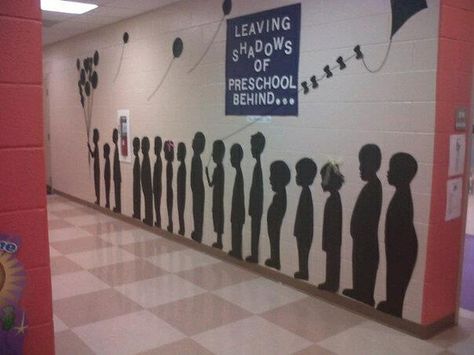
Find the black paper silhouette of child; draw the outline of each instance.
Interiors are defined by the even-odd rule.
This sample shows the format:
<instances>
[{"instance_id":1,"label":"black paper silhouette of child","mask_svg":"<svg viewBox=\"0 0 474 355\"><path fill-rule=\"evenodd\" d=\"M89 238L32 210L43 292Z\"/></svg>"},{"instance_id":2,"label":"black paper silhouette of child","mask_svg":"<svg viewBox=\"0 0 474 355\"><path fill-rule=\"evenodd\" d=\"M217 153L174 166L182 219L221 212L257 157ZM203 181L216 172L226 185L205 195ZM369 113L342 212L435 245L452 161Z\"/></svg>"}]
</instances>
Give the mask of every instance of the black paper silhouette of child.
<instances>
[{"instance_id":1,"label":"black paper silhouette of child","mask_svg":"<svg viewBox=\"0 0 474 355\"><path fill-rule=\"evenodd\" d=\"M304 158L297 162L295 169L297 174L295 179L297 185L302 187L296 214L294 229L294 236L296 237L299 263L299 271L294 274L294 277L298 279L308 280L309 276L308 269L308 259L313 237L314 215L313 202L310 187L313 183L317 173L317 165L312 159Z\"/></svg>"},{"instance_id":2,"label":"black paper silhouette of child","mask_svg":"<svg viewBox=\"0 0 474 355\"><path fill-rule=\"evenodd\" d=\"M145 207L145 217L143 220L144 223L151 226L153 225L153 205L152 184L151 167L149 155L150 143L148 137L144 137L142 140L142 154L143 156L141 170L141 180L143 193L144 197Z\"/></svg>"},{"instance_id":3,"label":"black paper silhouette of child","mask_svg":"<svg viewBox=\"0 0 474 355\"><path fill-rule=\"evenodd\" d=\"M225 146L222 140L218 140L213 143L213 150L212 155L213 161L217 164L213 172L212 180L210 180L208 166L205 170L207 180L210 187L213 187L212 202L213 200L212 210L214 230L217 235L217 241L212 246L219 249L223 249L222 236L224 228L224 184L225 176L224 169L222 164L225 152Z\"/></svg>"},{"instance_id":4,"label":"black paper silhouette of child","mask_svg":"<svg viewBox=\"0 0 474 355\"><path fill-rule=\"evenodd\" d=\"M177 148L177 158L180 163L177 173L177 202L179 221L179 229L178 234L185 236L185 227L184 214L186 198L186 166L185 162L186 154L186 147L184 143L180 142Z\"/></svg>"},{"instance_id":5,"label":"black paper silhouette of child","mask_svg":"<svg viewBox=\"0 0 474 355\"><path fill-rule=\"evenodd\" d=\"M329 192L330 194L325 203L324 212L322 238L322 248L326 255L326 277L325 282L318 285L318 288L324 290L331 292L335 292L339 291L340 279L341 251L342 233L342 209L341 198L339 192L344 182L344 177L341 173L338 164L330 162L325 164L321 170L321 187L324 192Z\"/></svg>"},{"instance_id":6,"label":"black paper silhouette of child","mask_svg":"<svg viewBox=\"0 0 474 355\"><path fill-rule=\"evenodd\" d=\"M115 206L112 210L117 213L121 213L121 171L119 158L118 137L118 130L114 128L112 137L115 148L114 149L113 172L114 190L115 202Z\"/></svg>"},{"instance_id":7,"label":"black paper silhouette of child","mask_svg":"<svg viewBox=\"0 0 474 355\"><path fill-rule=\"evenodd\" d=\"M90 154L94 161L94 183L96 199L95 204L100 205L100 171L99 150L98 146L99 138L99 133L98 129L94 129L93 132L93 138L94 150L92 150L90 145L88 142L88 147Z\"/></svg>"},{"instance_id":8,"label":"black paper silhouette of child","mask_svg":"<svg viewBox=\"0 0 474 355\"><path fill-rule=\"evenodd\" d=\"M205 195L203 177L203 172L201 156L205 147L205 135L201 132L197 132L194 137L192 147L194 152L191 165L191 185L193 204L194 231L190 234L192 239L200 243L202 242L203 225L204 209Z\"/></svg>"},{"instance_id":9,"label":"black paper silhouette of child","mask_svg":"<svg viewBox=\"0 0 474 355\"><path fill-rule=\"evenodd\" d=\"M417 172L418 167L415 159L410 155L406 153L397 153L391 158L387 175L388 182L396 189L387 209L385 227L385 248L387 263L386 291L387 299L378 304L377 309L401 318L402 317L404 298L416 263L418 250L418 242L413 220L414 219L413 202L411 193L410 184Z\"/></svg>"},{"instance_id":10,"label":"black paper silhouette of child","mask_svg":"<svg viewBox=\"0 0 474 355\"><path fill-rule=\"evenodd\" d=\"M161 156L162 144L162 140L159 136L155 136L154 148L156 159L154 166L153 177L153 188L154 204L156 219L155 226L161 228L161 207L162 185L162 163Z\"/></svg>"},{"instance_id":11,"label":"black paper silhouette of child","mask_svg":"<svg viewBox=\"0 0 474 355\"><path fill-rule=\"evenodd\" d=\"M382 201L382 189L380 181L376 174L380 167L381 163L381 152L378 146L373 144L367 144L360 149L359 156L360 167L359 167L361 179L367 182L361 191L355 205L351 220L351 234L353 241L352 265L353 267L353 289L344 289L343 294L347 296L367 304L370 306L375 306L374 293L375 284L379 261L378 230Z\"/></svg>"},{"instance_id":12,"label":"black paper silhouette of child","mask_svg":"<svg viewBox=\"0 0 474 355\"><path fill-rule=\"evenodd\" d=\"M270 244L270 248L271 254L270 258L265 261L266 266L280 270L280 235L282 222L286 212L287 204L286 187L290 181L291 177L291 173L286 163L282 161L275 161L270 166L270 182L272 189L275 193L267 213L267 227Z\"/></svg>"},{"instance_id":13,"label":"black paper silhouette of child","mask_svg":"<svg viewBox=\"0 0 474 355\"><path fill-rule=\"evenodd\" d=\"M168 222L167 230L172 233L173 231L173 198L174 196L172 184L173 178L173 167L172 163L174 160L174 143L171 141L165 141L164 150L165 158L167 162L166 171L167 202Z\"/></svg>"},{"instance_id":14,"label":"black paper silhouette of child","mask_svg":"<svg viewBox=\"0 0 474 355\"><path fill-rule=\"evenodd\" d=\"M135 157L134 161L133 174L133 214L132 218L141 219L141 191L140 162L139 158L140 144L140 139L137 137L135 137L132 142L133 146L133 153Z\"/></svg>"},{"instance_id":15,"label":"black paper silhouette of child","mask_svg":"<svg viewBox=\"0 0 474 355\"><path fill-rule=\"evenodd\" d=\"M110 157L110 148L109 144L105 143L103 147L104 157L105 162L104 167L104 173L105 191L106 203L105 207L110 209L110 190L111 178Z\"/></svg>"},{"instance_id":16,"label":"black paper silhouette of child","mask_svg":"<svg viewBox=\"0 0 474 355\"><path fill-rule=\"evenodd\" d=\"M251 255L246 258L246 262L258 263L259 257L259 242L261 226L261 222L263 211L263 178L261 162L261 155L264 149L266 141L264 135L258 131L257 133L251 136L251 152L253 157L256 161L253 172L252 181L250 191L248 213L251 219Z\"/></svg>"},{"instance_id":17,"label":"black paper silhouette of child","mask_svg":"<svg viewBox=\"0 0 474 355\"><path fill-rule=\"evenodd\" d=\"M233 144L230 150L230 156L231 164L236 170L232 199L231 216L232 239L231 240L232 249L228 253L229 255L238 259L242 259L242 229L245 222L245 213L244 190L244 182L241 167L241 162L243 158L243 148L238 144Z\"/></svg>"}]
</instances>

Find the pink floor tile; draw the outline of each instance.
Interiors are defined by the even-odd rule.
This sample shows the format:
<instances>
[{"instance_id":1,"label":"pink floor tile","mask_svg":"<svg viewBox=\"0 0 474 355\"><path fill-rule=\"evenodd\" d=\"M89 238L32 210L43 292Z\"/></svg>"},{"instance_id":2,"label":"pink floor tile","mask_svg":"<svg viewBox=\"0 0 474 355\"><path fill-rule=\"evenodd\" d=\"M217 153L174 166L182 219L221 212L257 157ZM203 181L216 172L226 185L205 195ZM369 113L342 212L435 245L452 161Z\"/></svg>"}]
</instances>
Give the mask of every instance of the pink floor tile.
<instances>
[{"instance_id":1,"label":"pink floor tile","mask_svg":"<svg viewBox=\"0 0 474 355\"><path fill-rule=\"evenodd\" d=\"M108 319L121 315L138 311L143 308L113 289L104 290L63 299L55 301L53 305L55 315L57 316L70 328Z\"/></svg>"},{"instance_id":2,"label":"pink floor tile","mask_svg":"<svg viewBox=\"0 0 474 355\"><path fill-rule=\"evenodd\" d=\"M251 316L250 313L237 306L209 293L203 294L160 306L150 310L154 314L185 334L191 336Z\"/></svg>"}]
</instances>

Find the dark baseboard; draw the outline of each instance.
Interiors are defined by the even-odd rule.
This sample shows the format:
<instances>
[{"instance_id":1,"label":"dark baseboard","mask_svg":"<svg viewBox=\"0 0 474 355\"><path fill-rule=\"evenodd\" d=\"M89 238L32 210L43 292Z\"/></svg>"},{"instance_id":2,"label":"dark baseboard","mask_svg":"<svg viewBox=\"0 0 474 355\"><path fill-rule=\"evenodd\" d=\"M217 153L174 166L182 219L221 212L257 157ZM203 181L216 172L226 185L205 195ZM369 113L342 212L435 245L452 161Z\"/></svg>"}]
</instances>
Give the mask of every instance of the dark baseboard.
<instances>
[{"instance_id":1,"label":"dark baseboard","mask_svg":"<svg viewBox=\"0 0 474 355\"><path fill-rule=\"evenodd\" d=\"M383 324L390 327L421 339L428 339L448 328L456 325L456 318L455 313L428 325L422 325L408 320L395 317L376 310L375 308L353 300L340 294L319 290L316 285L305 282L258 264L253 264L238 260L232 257L228 256L226 252L211 247L207 245L198 243L191 239L167 231L159 228L146 225L139 220L120 214L115 213L109 209L97 205L60 191L53 189L53 192L70 200L94 209L119 220L133 225L160 236L224 261L233 264L277 282L287 285L307 294L323 300L352 312Z\"/></svg>"}]
</instances>

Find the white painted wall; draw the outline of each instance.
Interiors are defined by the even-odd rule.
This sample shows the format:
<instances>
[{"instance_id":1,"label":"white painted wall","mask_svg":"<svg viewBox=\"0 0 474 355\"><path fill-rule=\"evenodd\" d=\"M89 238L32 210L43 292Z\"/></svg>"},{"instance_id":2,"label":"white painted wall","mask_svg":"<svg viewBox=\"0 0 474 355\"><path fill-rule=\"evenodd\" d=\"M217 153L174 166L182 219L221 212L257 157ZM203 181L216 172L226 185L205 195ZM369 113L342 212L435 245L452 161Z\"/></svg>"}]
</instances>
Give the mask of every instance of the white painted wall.
<instances>
[{"instance_id":1,"label":"white painted wall","mask_svg":"<svg viewBox=\"0 0 474 355\"><path fill-rule=\"evenodd\" d=\"M349 224L353 206L363 184L359 177L358 151L365 143L377 143L383 152L383 161L379 176L385 188L379 237L381 256L376 288L376 302L385 299L384 221L386 209L394 190L385 180L390 156L400 150L412 154L419 162L419 171L412 184L419 249L418 261L406 296L404 317L419 323L421 316L422 290L429 216L433 157L439 0L428 0L429 7L408 21L396 35L387 64L379 74L369 74L358 61L353 61L344 72L337 71L332 79L322 82L318 90L300 98L300 117L274 117L270 124L258 123L227 141L225 162L226 180L225 203L226 209L224 249L230 249L230 207L234 172L229 163L229 151L232 144L238 141L244 148L243 168L247 203L254 161L250 154L250 135L259 130L267 137L267 143L263 158L264 182L268 182L270 162L279 159L285 160L292 170L292 180L288 188L288 207L282 230L282 272L293 275L298 265L296 242L292 234L299 192L294 180L296 161L305 156L312 157L320 168L329 159L341 159L346 182L341 191L344 219L343 232L341 290L352 285L351 268L352 241L349 234ZM247 124L245 117L228 117L224 116L225 74L225 24L221 29L214 44L202 64L191 74L187 73L204 51L222 16L221 0L186 0L166 7L45 48L44 71L49 77L53 181L56 189L89 201L94 201L93 173L88 168L85 127L77 89L76 57L91 56L97 48L101 57L97 70L101 79L95 94L92 126L101 132L100 147L112 141L112 131L116 124L116 110L130 109L132 136L168 139L185 142L188 148L187 165L189 175L192 152L191 143L194 133L201 129L208 139L202 162L207 163L213 141ZM370 65L377 65L384 56L391 21L389 0L302 0L302 20L300 66L300 80L322 73L324 65L334 64L337 57L351 55L354 46L360 43ZM315 210L315 235L310 256L310 283L319 284L325 277L325 255L321 249L321 231L324 204L327 196L321 191L319 176L312 188ZM231 18L294 3L288 0L235 0ZM177 35L184 40L184 53L174 64L167 80L154 98L148 102L147 98L157 85L171 58L171 45ZM125 215L132 215L132 164L122 164L122 210ZM206 198L203 242L210 245L214 240L211 210L211 189L206 188ZM260 263L270 255L266 223L262 223ZM122 35L125 30L130 34L118 80L113 82L122 49ZM191 192L188 184L186 208L186 233L192 231ZM250 253L250 226L248 218L244 230L244 257ZM270 187L266 184L264 205L268 207L272 197ZM166 217L165 194L162 199L162 214ZM178 220L175 202L175 229ZM175 178L178 165L174 163Z\"/></svg>"}]
</instances>

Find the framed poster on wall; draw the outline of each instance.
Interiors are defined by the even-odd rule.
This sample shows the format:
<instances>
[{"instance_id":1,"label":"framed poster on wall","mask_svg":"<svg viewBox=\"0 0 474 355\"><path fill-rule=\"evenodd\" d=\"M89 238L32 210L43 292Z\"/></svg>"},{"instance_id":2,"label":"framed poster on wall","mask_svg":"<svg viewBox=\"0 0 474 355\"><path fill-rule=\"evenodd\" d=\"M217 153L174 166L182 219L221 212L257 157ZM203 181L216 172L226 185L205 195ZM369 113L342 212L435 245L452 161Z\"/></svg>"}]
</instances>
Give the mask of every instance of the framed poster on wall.
<instances>
[{"instance_id":1,"label":"framed poster on wall","mask_svg":"<svg viewBox=\"0 0 474 355\"><path fill-rule=\"evenodd\" d=\"M131 158L132 154L131 147L130 121L130 111L123 109L117 111L118 127L118 132L119 158L121 162L131 163Z\"/></svg>"}]
</instances>

